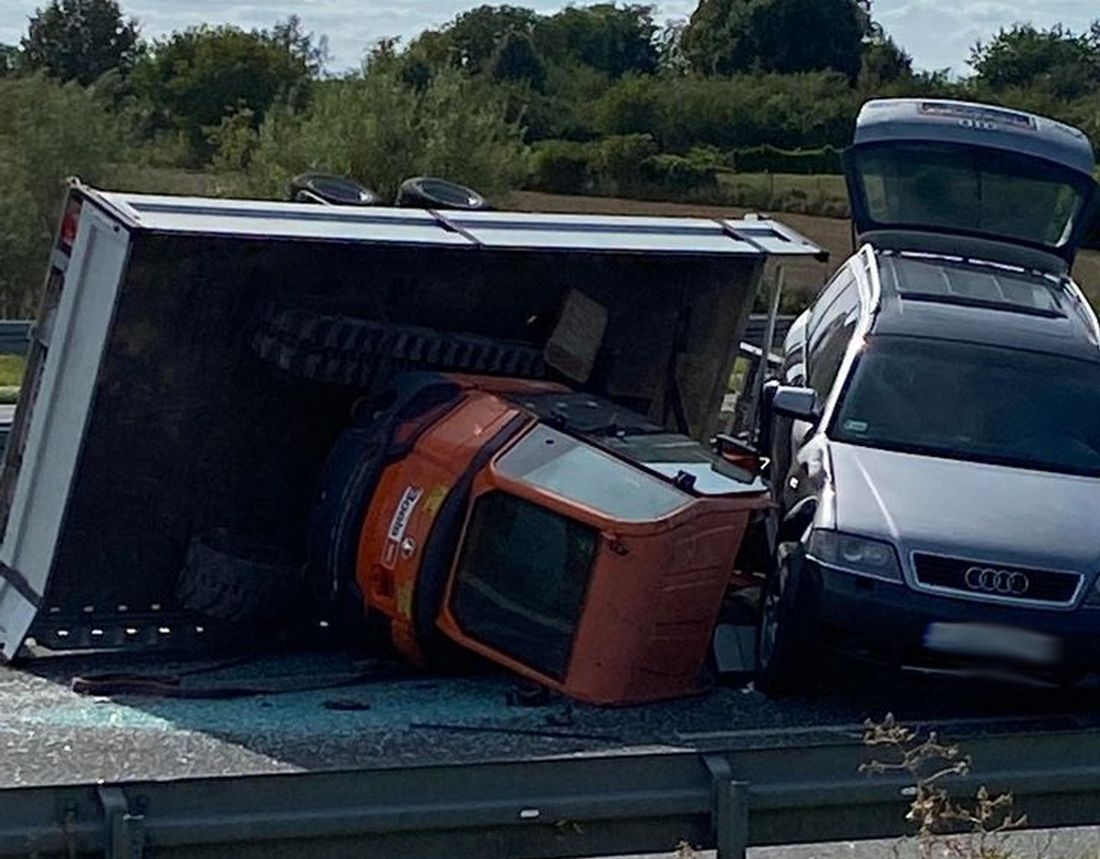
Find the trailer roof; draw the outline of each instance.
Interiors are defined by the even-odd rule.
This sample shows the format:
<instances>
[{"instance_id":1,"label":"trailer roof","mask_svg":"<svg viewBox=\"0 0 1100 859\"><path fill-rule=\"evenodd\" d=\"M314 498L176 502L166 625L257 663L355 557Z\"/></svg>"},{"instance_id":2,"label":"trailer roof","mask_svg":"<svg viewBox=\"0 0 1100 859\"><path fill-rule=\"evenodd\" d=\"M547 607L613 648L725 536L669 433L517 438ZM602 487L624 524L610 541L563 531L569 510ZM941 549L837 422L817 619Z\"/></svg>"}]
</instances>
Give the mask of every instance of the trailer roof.
<instances>
[{"instance_id":1,"label":"trailer roof","mask_svg":"<svg viewBox=\"0 0 1100 859\"><path fill-rule=\"evenodd\" d=\"M517 212L474 212L375 207L315 206L286 202L147 195L102 191L82 186L81 193L131 229L159 232L279 239L423 245L478 249L735 256L806 255L826 259L828 253L789 227L768 218L722 219L552 214Z\"/></svg>"}]
</instances>

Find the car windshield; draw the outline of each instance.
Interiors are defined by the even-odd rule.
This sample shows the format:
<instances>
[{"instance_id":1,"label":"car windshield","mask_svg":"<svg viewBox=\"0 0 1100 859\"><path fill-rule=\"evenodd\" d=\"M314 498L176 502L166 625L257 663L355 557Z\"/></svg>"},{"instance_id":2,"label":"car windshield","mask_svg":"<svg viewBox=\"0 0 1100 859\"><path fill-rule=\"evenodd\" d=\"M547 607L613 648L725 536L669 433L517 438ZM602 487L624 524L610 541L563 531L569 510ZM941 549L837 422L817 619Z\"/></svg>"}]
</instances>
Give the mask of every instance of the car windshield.
<instances>
[{"instance_id":1,"label":"car windshield","mask_svg":"<svg viewBox=\"0 0 1100 859\"><path fill-rule=\"evenodd\" d=\"M1087 195L1087 178L1057 165L1036 158L990 148L938 143L894 143L887 146L874 146L856 151L853 157L858 187L871 228L925 228L963 232L1025 242L1054 249L1064 246L1071 237Z\"/></svg>"},{"instance_id":2,"label":"car windshield","mask_svg":"<svg viewBox=\"0 0 1100 859\"><path fill-rule=\"evenodd\" d=\"M933 339L883 336L871 338L863 349L828 434L837 441L963 460L972 460L1045 471L1100 476L1100 363L1041 353Z\"/></svg>"},{"instance_id":3,"label":"car windshield","mask_svg":"<svg viewBox=\"0 0 1100 859\"><path fill-rule=\"evenodd\" d=\"M482 497L475 505L461 552L451 607L462 629L477 630L477 639L559 680L564 677L598 545L597 530L517 497L497 492Z\"/></svg>"}]
</instances>

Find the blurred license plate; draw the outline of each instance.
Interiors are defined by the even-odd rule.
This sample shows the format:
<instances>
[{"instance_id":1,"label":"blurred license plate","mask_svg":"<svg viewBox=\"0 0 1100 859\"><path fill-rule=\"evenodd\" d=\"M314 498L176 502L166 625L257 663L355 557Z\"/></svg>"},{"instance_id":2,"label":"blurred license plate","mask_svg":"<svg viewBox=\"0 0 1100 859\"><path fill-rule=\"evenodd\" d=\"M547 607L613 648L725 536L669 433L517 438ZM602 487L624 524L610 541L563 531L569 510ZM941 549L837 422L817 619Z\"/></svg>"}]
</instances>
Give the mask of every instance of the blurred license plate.
<instances>
[{"instance_id":1,"label":"blurred license plate","mask_svg":"<svg viewBox=\"0 0 1100 859\"><path fill-rule=\"evenodd\" d=\"M930 650L957 655L1011 659L1038 664L1051 664L1060 661L1062 646L1059 638L1027 630L993 625L934 622L928 625L924 638L924 646Z\"/></svg>"}]
</instances>

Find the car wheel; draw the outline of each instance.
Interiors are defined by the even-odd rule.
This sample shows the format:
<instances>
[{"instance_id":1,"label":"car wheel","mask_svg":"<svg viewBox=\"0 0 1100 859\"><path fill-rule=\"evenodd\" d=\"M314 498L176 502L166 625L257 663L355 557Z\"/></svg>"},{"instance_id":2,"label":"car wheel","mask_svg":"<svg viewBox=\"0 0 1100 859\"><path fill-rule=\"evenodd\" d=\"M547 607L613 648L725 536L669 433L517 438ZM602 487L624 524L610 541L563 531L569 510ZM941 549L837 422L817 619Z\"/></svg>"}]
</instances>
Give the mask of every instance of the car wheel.
<instances>
[{"instance_id":1,"label":"car wheel","mask_svg":"<svg viewBox=\"0 0 1100 859\"><path fill-rule=\"evenodd\" d=\"M395 201L395 206L431 209L488 210L492 208L483 196L471 188L443 179L432 177L414 177L403 182L399 188Z\"/></svg>"},{"instance_id":2,"label":"car wheel","mask_svg":"<svg viewBox=\"0 0 1100 859\"><path fill-rule=\"evenodd\" d=\"M333 205L356 206L380 206L383 201L378 193L346 177L320 173L306 173L293 178L290 187L290 199L295 202Z\"/></svg>"},{"instance_id":3,"label":"car wheel","mask_svg":"<svg viewBox=\"0 0 1100 859\"><path fill-rule=\"evenodd\" d=\"M757 643L757 688L770 696L808 694L816 688L818 673L814 631L816 623L808 598L808 587L803 577L795 543L784 543L779 546L774 568L767 577L762 594Z\"/></svg>"}]
</instances>

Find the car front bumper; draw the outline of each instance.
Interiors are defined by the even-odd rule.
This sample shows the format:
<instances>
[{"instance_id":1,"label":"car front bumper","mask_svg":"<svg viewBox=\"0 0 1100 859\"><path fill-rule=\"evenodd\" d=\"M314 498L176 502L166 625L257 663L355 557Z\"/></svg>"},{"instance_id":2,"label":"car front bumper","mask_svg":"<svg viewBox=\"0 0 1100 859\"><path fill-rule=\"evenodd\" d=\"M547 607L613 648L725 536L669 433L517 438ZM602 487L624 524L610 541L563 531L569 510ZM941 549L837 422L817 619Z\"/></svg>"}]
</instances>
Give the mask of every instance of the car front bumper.
<instances>
[{"instance_id":1,"label":"car front bumper","mask_svg":"<svg viewBox=\"0 0 1100 859\"><path fill-rule=\"evenodd\" d=\"M807 580L813 590L820 636L840 649L899 665L957 667L994 664L1007 665L1037 674L1059 676L1100 672L1100 608L1048 609L991 603L917 591L904 584L882 581L833 568L809 558L802 559Z\"/></svg>"}]
</instances>

